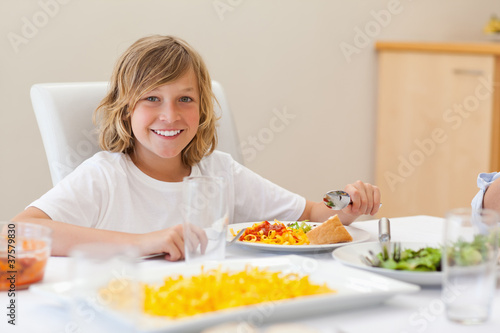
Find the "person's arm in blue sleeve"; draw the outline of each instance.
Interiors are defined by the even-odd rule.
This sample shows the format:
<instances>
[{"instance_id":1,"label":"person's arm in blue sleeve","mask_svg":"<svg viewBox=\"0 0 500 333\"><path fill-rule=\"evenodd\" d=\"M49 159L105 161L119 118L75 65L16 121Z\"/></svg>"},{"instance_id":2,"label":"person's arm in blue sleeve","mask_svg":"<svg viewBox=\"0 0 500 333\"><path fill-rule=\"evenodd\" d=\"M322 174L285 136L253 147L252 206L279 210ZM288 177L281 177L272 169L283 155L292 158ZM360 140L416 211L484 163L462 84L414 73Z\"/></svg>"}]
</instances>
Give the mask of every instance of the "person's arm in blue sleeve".
<instances>
[{"instance_id":1,"label":"person's arm in blue sleeve","mask_svg":"<svg viewBox=\"0 0 500 333\"><path fill-rule=\"evenodd\" d=\"M477 181L477 185L480 190L476 195L472 201L471 205L473 209L478 209L487 208L497 210L500 214L500 172L494 172L492 173L483 173L479 174Z\"/></svg>"}]
</instances>

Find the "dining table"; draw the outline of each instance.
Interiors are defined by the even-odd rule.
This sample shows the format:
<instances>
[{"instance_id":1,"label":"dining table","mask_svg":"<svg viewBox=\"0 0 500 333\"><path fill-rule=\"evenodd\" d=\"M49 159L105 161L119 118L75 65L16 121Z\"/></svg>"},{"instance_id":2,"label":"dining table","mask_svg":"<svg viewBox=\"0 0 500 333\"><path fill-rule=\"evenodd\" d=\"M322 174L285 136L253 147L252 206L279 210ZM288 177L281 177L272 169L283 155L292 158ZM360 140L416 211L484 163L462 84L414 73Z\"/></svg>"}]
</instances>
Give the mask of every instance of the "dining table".
<instances>
[{"instance_id":1,"label":"dining table","mask_svg":"<svg viewBox=\"0 0 500 333\"><path fill-rule=\"evenodd\" d=\"M305 310L303 316L294 314L286 318L263 314L252 318L249 324L259 333L273 332L273 328L288 325L288 332L328 332L335 333L396 332L400 333L427 332L500 332L500 291L497 279L497 287L493 295L494 299L489 320L481 324L471 325L458 324L447 319L442 297L442 289L440 285L420 286L416 292L396 294L377 304L368 304L337 311L320 311L316 314ZM6 292L0 292L0 307L2 311L0 318L0 332L41 332L62 333L83 331L74 323L71 307L62 299L38 292L33 288L17 291L15 300L16 310L15 326L9 323L8 308L10 299ZM391 240L405 242L442 242L443 229L445 220L441 217L420 215L390 218ZM71 275L71 258L51 256L47 264L44 279L35 285L51 284L68 281ZM227 247L225 260L238 259L262 259L290 255L289 251L284 253L259 250L235 244ZM128 326L114 318L102 315L98 311L92 313L91 332L134 332L135 328ZM319 266L328 266L331 270L346 266L334 259L331 250L309 253L296 253L313 261ZM350 226L367 232L369 236L366 242L378 241L378 218L354 222ZM137 266L169 266L182 268L183 262L170 262L161 258L141 260ZM240 328L239 332L246 332Z\"/></svg>"}]
</instances>

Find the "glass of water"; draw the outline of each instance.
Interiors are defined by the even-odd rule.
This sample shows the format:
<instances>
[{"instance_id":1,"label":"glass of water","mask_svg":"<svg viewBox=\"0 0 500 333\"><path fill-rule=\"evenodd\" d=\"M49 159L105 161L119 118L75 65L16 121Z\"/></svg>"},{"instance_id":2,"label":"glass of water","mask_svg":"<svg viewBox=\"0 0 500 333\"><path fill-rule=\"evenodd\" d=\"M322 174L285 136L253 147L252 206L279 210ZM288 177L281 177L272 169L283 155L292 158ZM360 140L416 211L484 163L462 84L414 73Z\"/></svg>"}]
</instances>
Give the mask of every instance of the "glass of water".
<instances>
[{"instance_id":1,"label":"glass of water","mask_svg":"<svg viewBox=\"0 0 500 333\"><path fill-rule=\"evenodd\" d=\"M141 306L141 299L138 281L138 251L135 247L128 245L108 243L88 243L74 246L70 252L71 265L70 272L72 288L71 292L72 300L71 304L72 330L80 332L94 332L99 331L100 318L99 313L120 313L122 318L125 318L123 327L118 328L119 332L135 332L133 328L137 322Z\"/></svg>"},{"instance_id":2,"label":"glass of water","mask_svg":"<svg viewBox=\"0 0 500 333\"><path fill-rule=\"evenodd\" d=\"M227 192L224 179L222 177L200 176L193 176L184 178L183 183L183 205L182 209L184 218L183 225L184 231L185 253L186 262L218 261L225 259L225 252L227 232L228 218Z\"/></svg>"},{"instance_id":3,"label":"glass of water","mask_svg":"<svg viewBox=\"0 0 500 333\"><path fill-rule=\"evenodd\" d=\"M443 277L443 297L446 307L446 313L449 320L463 324L476 324L484 322L489 319L496 283L496 269L498 257L498 228L499 216L494 210L484 210L476 211L469 208L461 208L449 211L446 216L444 235L444 243L442 259Z\"/></svg>"}]
</instances>

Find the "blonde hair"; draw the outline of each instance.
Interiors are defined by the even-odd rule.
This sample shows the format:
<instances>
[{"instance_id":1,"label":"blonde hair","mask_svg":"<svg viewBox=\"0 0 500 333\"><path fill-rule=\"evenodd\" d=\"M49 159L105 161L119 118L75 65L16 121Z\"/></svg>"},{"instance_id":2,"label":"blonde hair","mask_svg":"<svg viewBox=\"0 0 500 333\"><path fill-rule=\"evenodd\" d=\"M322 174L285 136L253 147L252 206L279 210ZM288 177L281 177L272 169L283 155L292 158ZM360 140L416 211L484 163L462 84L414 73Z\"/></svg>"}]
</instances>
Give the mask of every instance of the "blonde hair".
<instances>
[{"instance_id":1,"label":"blonde hair","mask_svg":"<svg viewBox=\"0 0 500 333\"><path fill-rule=\"evenodd\" d=\"M191 46L181 39L170 36L154 35L140 39L130 46L119 59L116 64L110 82L109 91L94 113L94 122L98 126L99 134L99 144L101 149L113 152L132 153L135 146L135 139L131 126L131 116L138 101L142 95L160 86L171 82L179 78L189 70L193 69L197 78L200 97L200 121L196 135L188 145L181 151L181 158L184 165L192 166L200 161L203 157L212 153L217 144L216 122L217 118L214 111L214 105L215 97L212 92L210 75L201 57Z\"/></svg>"}]
</instances>

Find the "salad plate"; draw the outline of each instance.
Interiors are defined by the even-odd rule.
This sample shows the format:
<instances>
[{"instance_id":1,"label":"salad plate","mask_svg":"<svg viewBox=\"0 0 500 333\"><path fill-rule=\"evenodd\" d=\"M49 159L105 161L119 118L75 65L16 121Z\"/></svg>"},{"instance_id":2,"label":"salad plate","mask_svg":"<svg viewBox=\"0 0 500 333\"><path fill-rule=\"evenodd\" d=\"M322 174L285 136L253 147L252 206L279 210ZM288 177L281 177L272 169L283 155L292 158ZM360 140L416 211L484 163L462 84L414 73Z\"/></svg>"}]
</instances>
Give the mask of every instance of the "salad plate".
<instances>
[{"instance_id":1,"label":"salad plate","mask_svg":"<svg viewBox=\"0 0 500 333\"><path fill-rule=\"evenodd\" d=\"M369 242L367 243L347 245L332 252L333 258L345 265L384 275L385 276L399 280L424 286L436 286L442 284L442 273L438 271L425 272L421 271L411 271L397 270L368 266L360 260L361 256L368 256L370 250L376 254L381 252L380 242ZM401 242L401 250L408 249L416 250L427 247L439 248L439 245L435 243L415 242Z\"/></svg>"},{"instance_id":2,"label":"salad plate","mask_svg":"<svg viewBox=\"0 0 500 333\"><path fill-rule=\"evenodd\" d=\"M317 315L360 308L380 303L396 295L416 292L420 290L419 286L395 280L379 275L326 261L322 261L297 255L285 255L253 259L235 259L216 262L207 262L203 264L191 264L161 265L141 267L139 275L141 282L161 284L165 277L182 275L186 277L199 274L202 269L218 268L229 271L237 271L245 269L249 265L253 267L264 268L272 272L295 273L308 276L311 283L316 284L326 284L334 293L300 297L231 308L175 319L147 315L141 312L134 316L103 304L95 304L95 314L112 320L116 320L141 332L198 332L205 328L225 322L234 321L247 321L258 320L258 324L276 321L285 321L291 318L306 318ZM64 281L54 283L43 283L31 286L31 291L35 293L68 297L71 293L71 287Z\"/></svg>"},{"instance_id":3,"label":"salad plate","mask_svg":"<svg viewBox=\"0 0 500 333\"><path fill-rule=\"evenodd\" d=\"M274 252L288 252L292 253L313 252L318 252L331 251L336 248L352 244L363 242L369 239L370 235L367 231L350 226L345 226L345 228L353 238L353 241L340 243L316 245L283 245L271 244L248 242L236 240L234 244L251 249ZM261 223L259 222L251 222L232 224L228 226L227 241L232 240L234 236L231 232L231 228L235 234L241 229L253 226L256 223ZM322 222L299 222L309 225L314 228ZM290 223L295 223L295 221L279 221L286 225Z\"/></svg>"}]
</instances>

